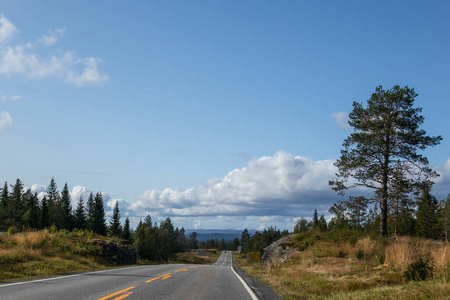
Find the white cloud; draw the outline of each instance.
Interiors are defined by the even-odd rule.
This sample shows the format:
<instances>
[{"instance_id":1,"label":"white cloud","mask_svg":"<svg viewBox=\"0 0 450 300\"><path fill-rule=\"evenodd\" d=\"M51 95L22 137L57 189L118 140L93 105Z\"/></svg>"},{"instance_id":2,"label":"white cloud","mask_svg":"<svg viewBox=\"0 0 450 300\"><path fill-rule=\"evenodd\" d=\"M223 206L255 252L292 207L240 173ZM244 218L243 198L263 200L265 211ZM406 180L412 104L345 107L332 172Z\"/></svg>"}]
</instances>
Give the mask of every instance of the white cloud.
<instances>
[{"instance_id":1,"label":"white cloud","mask_svg":"<svg viewBox=\"0 0 450 300\"><path fill-rule=\"evenodd\" d=\"M15 101L24 97L16 95L3 95L1 96L0 97L0 101L4 101L9 100Z\"/></svg>"},{"instance_id":2,"label":"white cloud","mask_svg":"<svg viewBox=\"0 0 450 300\"><path fill-rule=\"evenodd\" d=\"M77 86L82 86L88 84L97 84L106 82L110 79L108 75L99 72L98 65L102 60L92 57L83 58L81 59L77 58L73 51L59 51L57 56L50 54L42 56L37 53L36 47L40 44L48 46L54 45L65 32L65 28L61 29L49 30L48 35L44 35L37 43L31 43L29 42L24 45L4 45L0 47L0 74L6 77L21 76L31 79L41 79L51 77L55 77ZM0 28L0 41L5 40L15 32L12 27L15 29L14 25L1 15L0 22L3 25ZM4 37L3 40L1 35L2 29Z\"/></svg>"},{"instance_id":3,"label":"white cloud","mask_svg":"<svg viewBox=\"0 0 450 300\"><path fill-rule=\"evenodd\" d=\"M18 31L14 25L2 15L0 15L0 43L4 42L9 39L17 33Z\"/></svg>"},{"instance_id":4,"label":"white cloud","mask_svg":"<svg viewBox=\"0 0 450 300\"><path fill-rule=\"evenodd\" d=\"M332 118L334 118L338 126L341 130L350 130L351 127L350 126L348 123L349 119L348 114L347 112L337 112L339 113L334 113L332 114Z\"/></svg>"},{"instance_id":5,"label":"white cloud","mask_svg":"<svg viewBox=\"0 0 450 300\"><path fill-rule=\"evenodd\" d=\"M9 113L4 111L3 110L0 114L0 131L1 131L7 127L10 126L12 126L13 120Z\"/></svg>"},{"instance_id":6,"label":"white cloud","mask_svg":"<svg viewBox=\"0 0 450 300\"><path fill-rule=\"evenodd\" d=\"M45 45L49 47L54 45L64 34L66 30L66 28L62 28L62 29L53 30L49 30L47 35L45 35L41 38L41 42Z\"/></svg>"},{"instance_id":7,"label":"white cloud","mask_svg":"<svg viewBox=\"0 0 450 300\"><path fill-rule=\"evenodd\" d=\"M108 75L99 73L97 65L101 60L91 57L85 59L76 61L76 64L83 64L84 66L83 70L82 70L81 74L72 71L68 71L65 77L66 82L72 83L78 86L82 86L87 83L93 84L98 83L106 82L110 79Z\"/></svg>"},{"instance_id":8,"label":"white cloud","mask_svg":"<svg viewBox=\"0 0 450 300\"><path fill-rule=\"evenodd\" d=\"M40 199L41 201L46 194L47 190L47 186L38 184L33 184L30 190L31 190L32 194L37 193L39 201Z\"/></svg>"},{"instance_id":9,"label":"white cloud","mask_svg":"<svg viewBox=\"0 0 450 300\"><path fill-rule=\"evenodd\" d=\"M336 171L331 160L313 161L303 157L292 155L281 151L272 156L268 156L250 160L245 168L233 170L223 178L210 180L196 188L191 188L183 191L170 189L160 190L148 190L143 194L137 197L137 202L130 204L130 209L137 213L144 211L154 213L151 215L190 218L223 216L244 217L254 216L262 219L256 221L264 223L269 220L282 216L287 217L312 214L315 208L325 204L330 204L336 201L337 196L328 185L328 180L334 177Z\"/></svg>"}]
</instances>

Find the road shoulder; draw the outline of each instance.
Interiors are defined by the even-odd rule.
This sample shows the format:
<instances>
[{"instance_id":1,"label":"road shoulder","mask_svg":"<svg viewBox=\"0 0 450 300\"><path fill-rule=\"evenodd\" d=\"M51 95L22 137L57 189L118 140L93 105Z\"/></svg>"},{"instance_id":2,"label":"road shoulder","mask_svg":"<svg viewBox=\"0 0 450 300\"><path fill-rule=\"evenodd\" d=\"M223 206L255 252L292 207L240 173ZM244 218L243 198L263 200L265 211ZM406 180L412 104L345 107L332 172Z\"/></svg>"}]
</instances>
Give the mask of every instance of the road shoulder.
<instances>
[{"instance_id":1,"label":"road shoulder","mask_svg":"<svg viewBox=\"0 0 450 300\"><path fill-rule=\"evenodd\" d=\"M264 300L282 300L272 289L262 282L252 277L246 273L246 272L239 268L234 264L233 263L233 267L235 271L247 284L253 291L257 296L259 299Z\"/></svg>"}]
</instances>

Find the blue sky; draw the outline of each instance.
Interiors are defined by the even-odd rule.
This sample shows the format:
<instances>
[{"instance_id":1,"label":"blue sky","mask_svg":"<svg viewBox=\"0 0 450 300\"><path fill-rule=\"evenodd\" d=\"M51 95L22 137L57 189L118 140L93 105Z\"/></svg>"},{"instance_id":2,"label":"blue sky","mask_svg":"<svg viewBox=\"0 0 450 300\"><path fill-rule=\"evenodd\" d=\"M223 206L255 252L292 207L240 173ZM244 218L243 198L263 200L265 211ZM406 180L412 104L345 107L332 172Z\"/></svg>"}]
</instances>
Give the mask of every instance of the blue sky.
<instances>
[{"instance_id":1,"label":"blue sky","mask_svg":"<svg viewBox=\"0 0 450 300\"><path fill-rule=\"evenodd\" d=\"M442 174L434 189L436 196L443 199L450 190L450 138L448 88L450 81L450 4L446 1L105 1L20 1L4 0L0 7L0 180L12 183L18 178L41 193L53 175L61 188L67 180L74 202L90 191L103 191L109 207L119 200L123 216L128 215L134 224L148 213L157 221L170 216L178 226L189 228L259 228L272 225L291 230L298 217L310 217L315 208L325 215L331 203L340 198L326 184L334 172L332 162L338 157L342 142L350 133L343 123L353 101L365 102L378 85L389 88L396 84L415 88L418 95L416 105L422 107L425 120L423 127L431 135L443 135L442 144L425 152L432 166Z\"/></svg>"}]
</instances>

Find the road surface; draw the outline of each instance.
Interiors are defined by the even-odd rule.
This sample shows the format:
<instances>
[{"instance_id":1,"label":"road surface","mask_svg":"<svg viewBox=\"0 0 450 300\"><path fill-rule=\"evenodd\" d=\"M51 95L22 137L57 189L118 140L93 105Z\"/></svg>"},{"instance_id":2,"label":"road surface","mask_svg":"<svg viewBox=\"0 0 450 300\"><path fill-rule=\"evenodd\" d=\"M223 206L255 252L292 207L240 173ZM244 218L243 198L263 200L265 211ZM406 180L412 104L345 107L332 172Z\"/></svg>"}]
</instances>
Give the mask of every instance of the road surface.
<instances>
[{"instance_id":1,"label":"road surface","mask_svg":"<svg viewBox=\"0 0 450 300\"><path fill-rule=\"evenodd\" d=\"M188 265L180 264L131 267L54 277L0 284L0 299L4 300L15 299L53 299L58 300L65 299L69 300L89 299L108 300L173 299L199 300L204 299L225 300L254 300L258 299L241 278L232 268L232 252L223 252L214 265Z\"/></svg>"}]
</instances>

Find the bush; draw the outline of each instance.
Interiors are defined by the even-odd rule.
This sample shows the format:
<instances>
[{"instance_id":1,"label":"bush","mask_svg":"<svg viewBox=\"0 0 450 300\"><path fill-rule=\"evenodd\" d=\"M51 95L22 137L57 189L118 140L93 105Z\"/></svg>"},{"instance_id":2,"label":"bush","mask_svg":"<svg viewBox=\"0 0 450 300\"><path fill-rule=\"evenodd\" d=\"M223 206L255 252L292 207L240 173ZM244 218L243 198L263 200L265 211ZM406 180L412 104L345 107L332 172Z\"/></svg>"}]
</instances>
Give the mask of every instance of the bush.
<instances>
[{"instance_id":1,"label":"bush","mask_svg":"<svg viewBox=\"0 0 450 300\"><path fill-rule=\"evenodd\" d=\"M432 277L433 275L433 268L434 268L433 264L430 260L426 259L419 258L418 260L410 264L404 274L406 282L411 281L423 281L428 279Z\"/></svg>"},{"instance_id":2,"label":"bush","mask_svg":"<svg viewBox=\"0 0 450 300\"><path fill-rule=\"evenodd\" d=\"M361 249L359 249L356 253L356 257L359 261L360 260L364 259L364 251Z\"/></svg>"},{"instance_id":3,"label":"bush","mask_svg":"<svg viewBox=\"0 0 450 300\"><path fill-rule=\"evenodd\" d=\"M8 229L8 235L12 235L17 233L17 228L14 226L10 227Z\"/></svg>"}]
</instances>

